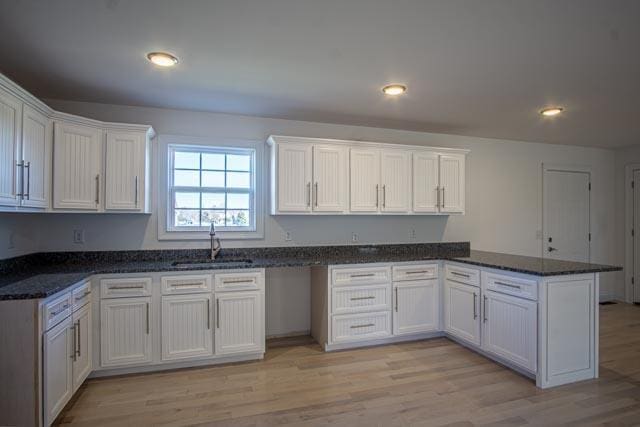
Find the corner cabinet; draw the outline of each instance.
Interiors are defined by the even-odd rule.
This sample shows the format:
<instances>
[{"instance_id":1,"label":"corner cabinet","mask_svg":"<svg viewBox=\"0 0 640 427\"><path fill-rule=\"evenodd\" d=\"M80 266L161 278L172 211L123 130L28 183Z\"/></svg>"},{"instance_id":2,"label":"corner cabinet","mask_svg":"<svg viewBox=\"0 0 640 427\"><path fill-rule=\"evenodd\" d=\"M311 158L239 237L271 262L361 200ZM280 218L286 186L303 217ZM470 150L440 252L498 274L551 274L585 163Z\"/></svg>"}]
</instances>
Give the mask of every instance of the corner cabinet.
<instances>
[{"instance_id":1,"label":"corner cabinet","mask_svg":"<svg viewBox=\"0 0 640 427\"><path fill-rule=\"evenodd\" d=\"M463 214L465 209L465 158L468 150L324 139L281 136L270 136L267 142L271 147L271 215L306 215L310 214L339 215L347 214L368 215L448 214Z\"/></svg>"}]
</instances>

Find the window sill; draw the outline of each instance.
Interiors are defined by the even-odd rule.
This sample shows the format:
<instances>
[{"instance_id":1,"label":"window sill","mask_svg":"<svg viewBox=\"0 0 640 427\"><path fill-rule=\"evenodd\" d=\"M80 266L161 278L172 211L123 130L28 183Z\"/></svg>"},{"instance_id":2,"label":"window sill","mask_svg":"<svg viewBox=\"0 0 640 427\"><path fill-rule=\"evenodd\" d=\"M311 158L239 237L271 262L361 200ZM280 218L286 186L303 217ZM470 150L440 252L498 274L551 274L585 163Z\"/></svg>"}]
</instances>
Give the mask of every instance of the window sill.
<instances>
[{"instance_id":1,"label":"window sill","mask_svg":"<svg viewBox=\"0 0 640 427\"><path fill-rule=\"evenodd\" d=\"M210 236L208 232L204 231L159 231L158 240L172 241L196 241L209 240ZM264 239L264 233L257 231L238 231L230 232L220 231L215 234L221 240L259 240Z\"/></svg>"}]
</instances>

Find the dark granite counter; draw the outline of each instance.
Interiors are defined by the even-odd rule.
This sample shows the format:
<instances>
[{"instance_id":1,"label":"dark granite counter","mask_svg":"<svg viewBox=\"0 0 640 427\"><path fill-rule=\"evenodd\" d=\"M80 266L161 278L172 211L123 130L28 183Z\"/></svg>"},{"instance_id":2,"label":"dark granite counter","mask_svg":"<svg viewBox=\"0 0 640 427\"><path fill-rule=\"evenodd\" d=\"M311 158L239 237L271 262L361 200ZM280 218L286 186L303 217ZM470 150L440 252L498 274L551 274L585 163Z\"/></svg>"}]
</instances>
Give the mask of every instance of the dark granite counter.
<instances>
[{"instance_id":1,"label":"dark granite counter","mask_svg":"<svg viewBox=\"0 0 640 427\"><path fill-rule=\"evenodd\" d=\"M547 260L537 258L478 251L470 251L468 242L458 243L441 243L357 246L332 246L226 249L222 251L220 259L213 263L201 262L208 257L208 250L183 250L122 251L41 253L0 261L0 300L46 298L95 274L135 273L255 268L295 267L330 265L395 262L444 259L476 265L541 276L621 270L620 267Z\"/></svg>"}]
</instances>

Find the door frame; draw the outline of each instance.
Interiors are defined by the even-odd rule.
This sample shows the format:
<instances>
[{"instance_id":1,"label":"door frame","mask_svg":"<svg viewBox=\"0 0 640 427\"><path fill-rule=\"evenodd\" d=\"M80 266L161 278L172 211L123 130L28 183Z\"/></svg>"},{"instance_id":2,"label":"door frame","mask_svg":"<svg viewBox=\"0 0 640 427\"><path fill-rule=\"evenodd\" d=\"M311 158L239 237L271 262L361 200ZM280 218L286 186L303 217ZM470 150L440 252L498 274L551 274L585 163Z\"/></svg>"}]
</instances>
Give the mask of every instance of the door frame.
<instances>
[{"instance_id":1,"label":"door frame","mask_svg":"<svg viewBox=\"0 0 640 427\"><path fill-rule=\"evenodd\" d=\"M634 239L631 234L634 227L634 192L631 186L633 179L634 172L640 169L640 163L633 163L625 166L625 183L624 181L625 213L624 240L625 241L624 260L624 269L625 299L627 303L632 303L634 299L634 285L631 283L632 277L636 276L634 270Z\"/></svg>"},{"instance_id":2,"label":"door frame","mask_svg":"<svg viewBox=\"0 0 640 427\"><path fill-rule=\"evenodd\" d=\"M542 162L542 198L541 203L542 211L541 215L542 219L541 224L542 224L541 249L542 258L545 258L545 227L547 222L546 213L546 205L545 201L548 193L547 186L546 173L554 171L558 172L579 173L586 173L589 177L589 183L592 184L592 168L588 165L562 164ZM589 235L592 236L592 202L591 191L589 191L588 212ZM592 241L589 238L588 245L588 262L591 262L591 256L592 250L591 246Z\"/></svg>"}]
</instances>

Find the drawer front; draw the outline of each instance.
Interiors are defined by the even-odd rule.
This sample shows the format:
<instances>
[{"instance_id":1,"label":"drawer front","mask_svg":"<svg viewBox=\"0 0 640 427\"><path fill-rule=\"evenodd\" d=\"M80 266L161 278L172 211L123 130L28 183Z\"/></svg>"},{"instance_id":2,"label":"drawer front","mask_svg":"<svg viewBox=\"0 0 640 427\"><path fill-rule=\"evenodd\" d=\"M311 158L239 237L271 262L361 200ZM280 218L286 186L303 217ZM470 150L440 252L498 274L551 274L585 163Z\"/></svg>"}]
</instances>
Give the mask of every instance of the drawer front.
<instances>
[{"instance_id":1,"label":"drawer front","mask_svg":"<svg viewBox=\"0 0 640 427\"><path fill-rule=\"evenodd\" d=\"M414 265L393 266L392 273L393 281L407 281L412 280L433 279L438 277L438 264L416 264Z\"/></svg>"},{"instance_id":2,"label":"drawer front","mask_svg":"<svg viewBox=\"0 0 640 427\"><path fill-rule=\"evenodd\" d=\"M480 286L480 269L462 267L457 265L446 264L445 271L446 279L452 280L457 282L462 283L468 284L474 286Z\"/></svg>"},{"instance_id":3,"label":"drawer front","mask_svg":"<svg viewBox=\"0 0 640 427\"><path fill-rule=\"evenodd\" d=\"M350 268L336 268L332 269L332 282L333 286L347 286L368 285L390 283L390 267L364 267L360 268L356 267Z\"/></svg>"},{"instance_id":4,"label":"drawer front","mask_svg":"<svg viewBox=\"0 0 640 427\"><path fill-rule=\"evenodd\" d=\"M45 304L44 308L43 325L44 332L48 330L72 314L72 293L69 292Z\"/></svg>"},{"instance_id":5,"label":"drawer front","mask_svg":"<svg viewBox=\"0 0 640 427\"><path fill-rule=\"evenodd\" d=\"M381 285L346 287L336 287L332 289L332 314L338 314L353 313L367 311L379 311L391 309L391 286L388 284Z\"/></svg>"},{"instance_id":6,"label":"drawer front","mask_svg":"<svg viewBox=\"0 0 640 427\"><path fill-rule=\"evenodd\" d=\"M74 313L78 309L82 307L91 300L91 282L87 281L77 288L73 290L72 295L72 306Z\"/></svg>"},{"instance_id":7,"label":"drawer front","mask_svg":"<svg viewBox=\"0 0 640 427\"><path fill-rule=\"evenodd\" d=\"M501 293L520 297L536 301L538 297L537 292L538 288L537 281L523 278L489 272L483 272L483 285L486 289Z\"/></svg>"},{"instance_id":8,"label":"drawer front","mask_svg":"<svg viewBox=\"0 0 640 427\"><path fill-rule=\"evenodd\" d=\"M100 280L100 288L101 298L112 298L128 297L151 296L151 287L152 279L145 277L131 277L129 278L124 278L104 279Z\"/></svg>"},{"instance_id":9,"label":"drawer front","mask_svg":"<svg viewBox=\"0 0 640 427\"><path fill-rule=\"evenodd\" d=\"M369 340L383 338L391 336L391 311L379 312L342 315L336 315L332 316L332 343L338 343Z\"/></svg>"},{"instance_id":10,"label":"drawer front","mask_svg":"<svg viewBox=\"0 0 640 427\"><path fill-rule=\"evenodd\" d=\"M263 289L263 272L259 271L248 271L246 272L224 273L218 273L214 274L215 291L217 292L247 290L258 290Z\"/></svg>"},{"instance_id":11,"label":"drawer front","mask_svg":"<svg viewBox=\"0 0 640 427\"><path fill-rule=\"evenodd\" d=\"M170 276L163 276L161 279L162 293L163 295L196 293L209 292L211 291L211 274L205 275L192 275Z\"/></svg>"}]
</instances>

